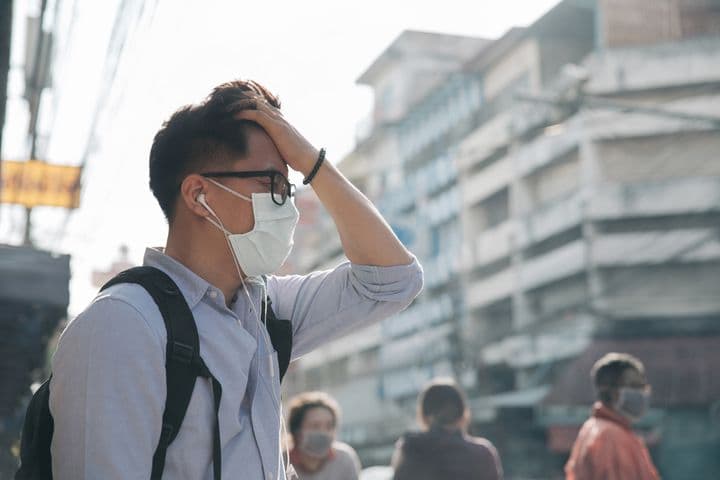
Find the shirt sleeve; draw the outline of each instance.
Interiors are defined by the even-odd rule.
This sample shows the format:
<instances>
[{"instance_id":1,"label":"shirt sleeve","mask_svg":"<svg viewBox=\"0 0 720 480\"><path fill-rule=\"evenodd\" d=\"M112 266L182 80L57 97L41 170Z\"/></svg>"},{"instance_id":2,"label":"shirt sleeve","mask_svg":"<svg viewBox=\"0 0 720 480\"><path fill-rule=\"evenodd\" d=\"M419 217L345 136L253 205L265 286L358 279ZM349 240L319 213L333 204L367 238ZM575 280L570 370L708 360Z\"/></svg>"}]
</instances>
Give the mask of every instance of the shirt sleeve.
<instances>
[{"instance_id":1,"label":"shirt sleeve","mask_svg":"<svg viewBox=\"0 0 720 480\"><path fill-rule=\"evenodd\" d=\"M394 471L393 480L399 480L398 472L401 466L404 462L403 449L404 442L404 438L401 437L396 441L394 450L392 455L390 464Z\"/></svg>"},{"instance_id":2,"label":"shirt sleeve","mask_svg":"<svg viewBox=\"0 0 720 480\"><path fill-rule=\"evenodd\" d=\"M304 276L294 275L268 278L268 291L278 317L290 320L293 326L293 345L292 358L296 359L322 344L399 312L408 306L421 290L423 283L422 267L414 257L411 264L385 267L359 265L346 262L332 270L316 272Z\"/></svg>"},{"instance_id":3,"label":"shirt sleeve","mask_svg":"<svg viewBox=\"0 0 720 480\"><path fill-rule=\"evenodd\" d=\"M166 393L163 343L138 310L125 301L102 296L67 327L60 340L53 361L53 376L50 386L50 407L55 427L52 444L53 476L58 480L104 479L109 480L148 479L151 473L153 455L159 439Z\"/></svg>"},{"instance_id":4,"label":"shirt sleeve","mask_svg":"<svg viewBox=\"0 0 720 480\"><path fill-rule=\"evenodd\" d=\"M488 442L487 449L488 453L490 457L490 462L492 472L488 473L488 479L497 480L503 480L503 472L502 463L498 452L494 445Z\"/></svg>"},{"instance_id":5,"label":"shirt sleeve","mask_svg":"<svg viewBox=\"0 0 720 480\"><path fill-rule=\"evenodd\" d=\"M361 464L359 457L354 449L350 445L342 444L343 451L347 458L347 467L346 478L349 480L358 480L360 473L362 469Z\"/></svg>"}]
</instances>

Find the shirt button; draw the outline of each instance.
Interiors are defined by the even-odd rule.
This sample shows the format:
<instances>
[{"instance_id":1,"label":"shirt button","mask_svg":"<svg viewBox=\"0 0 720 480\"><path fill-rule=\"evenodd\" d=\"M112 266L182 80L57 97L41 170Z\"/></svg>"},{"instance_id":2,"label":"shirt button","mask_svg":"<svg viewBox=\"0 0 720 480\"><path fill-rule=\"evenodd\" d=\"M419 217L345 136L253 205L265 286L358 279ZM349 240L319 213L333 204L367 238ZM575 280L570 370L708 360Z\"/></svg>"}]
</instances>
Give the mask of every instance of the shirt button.
<instances>
[{"instance_id":1,"label":"shirt button","mask_svg":"<svg viewBox=\"0 0 720 480\"><path fill-rule=\"evenodd\" d=\"M272 473L267 473L266 477L267 479L268 480L272 480L273 478L273 477Z\"/></svg>"},{"instance_id":2,"label":"shirt button","mask_svg":"<svg viewBox=\"0 0 720 480\"><path fill-rule=\"evenodd\" d=\"M218 295L218 294L215 290L211 290L208 295L211 297L209 298L216 299Z\"/></svg>"}]
</instances>

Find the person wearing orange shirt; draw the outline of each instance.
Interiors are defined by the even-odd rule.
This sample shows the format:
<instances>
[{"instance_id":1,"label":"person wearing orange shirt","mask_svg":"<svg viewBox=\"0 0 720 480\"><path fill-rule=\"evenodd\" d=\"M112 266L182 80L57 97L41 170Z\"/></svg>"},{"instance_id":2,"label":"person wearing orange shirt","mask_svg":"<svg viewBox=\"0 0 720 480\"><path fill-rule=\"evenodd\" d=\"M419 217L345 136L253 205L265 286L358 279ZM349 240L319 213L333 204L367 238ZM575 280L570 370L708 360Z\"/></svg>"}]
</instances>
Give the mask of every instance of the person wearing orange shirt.
<instances>
[{"instance_id":1,"label":"person wearing orange shirt","mask_svg":"<svg viewBox=\"0 0 720 480\"><path fill-rule=\"evenodd\" d=\"M591 374L597 394L598 400L593 407L591 416L583 425L574 444L570 458L565 466L566 480L658 480L659 476L644 441L632 431L632 423L638 421L645 413L648 407L651 389L646 379L644 366L638 359L628 354L616 353L609 353L597 361L592 369Z\"/></svg>"}]
</instances>

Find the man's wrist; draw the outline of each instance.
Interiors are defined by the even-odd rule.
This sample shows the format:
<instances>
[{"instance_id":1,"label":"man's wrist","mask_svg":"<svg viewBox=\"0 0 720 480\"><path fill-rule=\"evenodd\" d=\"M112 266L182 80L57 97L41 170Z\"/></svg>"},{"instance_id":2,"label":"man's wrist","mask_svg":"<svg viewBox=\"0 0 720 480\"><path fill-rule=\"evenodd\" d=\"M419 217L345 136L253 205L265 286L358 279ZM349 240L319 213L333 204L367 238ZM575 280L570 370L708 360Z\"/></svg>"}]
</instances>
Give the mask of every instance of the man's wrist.
<instances>
[{"instance_id":1,"label":"man's wrist","mask_svg":"<svg viewBox=\"0 0 720 480\"><path fill-rule=\"evenodd\" d=\"M307 185L311 183L313 179L314 179L325 160L326 150L323 148L321 148L313 165L309 172L305 174L303 171L305 177L303 180L303 185Z\"/></svg>"},{"instance_id":2,"label":"man's wrist","mask_svg":"<svg viewBox=\"0 0 720 480\"><path fill-rule=\"evenodd\" d=\"M298 161L292 163L288 162L288 165L294 170L302 174L304 179L309 174L313 167L318 157L319 150L313 149L305 153L298 157Z\"/></svg>"}]
</instances>

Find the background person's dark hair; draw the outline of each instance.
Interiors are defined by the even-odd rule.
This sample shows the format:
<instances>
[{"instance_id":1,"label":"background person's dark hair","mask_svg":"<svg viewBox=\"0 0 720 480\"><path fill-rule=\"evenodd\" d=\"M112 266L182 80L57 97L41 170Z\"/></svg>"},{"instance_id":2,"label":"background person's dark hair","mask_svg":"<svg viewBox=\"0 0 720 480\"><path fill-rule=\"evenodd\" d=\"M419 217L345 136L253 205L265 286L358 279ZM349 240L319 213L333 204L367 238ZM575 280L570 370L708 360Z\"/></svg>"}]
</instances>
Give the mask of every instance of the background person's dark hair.
<instances>
[{"instance_id":1,"label":"background person's dark hair","mask_svg":"<svg viewBox=\"0 0 720 480\"><path fill-rule=\"evenodd\" d=\"M635 357L629 354L612 352L605 355L597 361L592 368L591 373L591 377L599 399L608 405L612 400L612 389L618 388L622 376L625 371L629 369L634 369L642 375L646 374L642 362Z\"/></svg>"},{"instance_id":2,"label":"background person's dark hair","mask_svg":"<svg viewBox=\"0 0 720 480\"><path fill-rule=\"evenodd\" d=\"M291 399L289 406L288 423L288 429L294 440L300 430L306 414L310 410L318 407L327 409L332 415L334 420L334 425L336 428L339 423L341 412L339 405L331 396L323 392L317 391L312 392L305 392L298 395Z\"/></svg>"},{"instance_id":3,"label":"background person's dark hair","mask_svg":"<svg viewBox=\"0 0 720 480\"><path fill-rule=\"evenodd\" d=\"M168 221L172 222L175 205L181 183L188 174L200 172L209 167L221 167L229 164L247 154L247 131L252 122L234 120L233 115L239 111L234 105L240 100L260 95L272 106L281 108L278 98L261 85L253 81L236 80L217 86L204 101L197 105L187 105L179 109L165 122L155 136L150 153L149 169L150 177L150 187Z\"/></svg>"},{"instance_id":4,"label":"background person's dark hair","mask_svg":"<svg viewBox=\"0 0 720 480\"><path fill-rule=\"evenodd\" d=\"M467 408L464 394L456 383L451 379L435 379L421 393L418 401L419 411L423 418L429 422L428 427L442 426L446 426L454 424L464 416Z\"/></svg>"}]
</instances>

